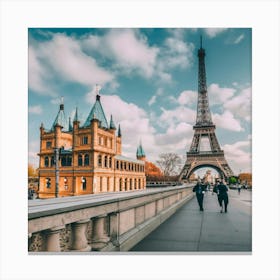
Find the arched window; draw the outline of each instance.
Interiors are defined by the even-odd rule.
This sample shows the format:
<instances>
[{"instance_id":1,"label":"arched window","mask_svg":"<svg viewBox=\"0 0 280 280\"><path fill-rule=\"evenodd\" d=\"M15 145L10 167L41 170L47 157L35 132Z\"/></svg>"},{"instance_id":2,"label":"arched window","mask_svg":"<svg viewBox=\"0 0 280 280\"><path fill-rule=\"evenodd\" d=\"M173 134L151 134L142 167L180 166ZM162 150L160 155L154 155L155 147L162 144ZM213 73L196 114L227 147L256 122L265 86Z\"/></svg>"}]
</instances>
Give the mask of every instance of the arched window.
<instances>
[{"instance_id":1,"label":"arched window","mask_svg":"<svg viewBox=\"0 0 280 280\"><path fill-rule=\"evenodd\" d=\"M51 166L54 166L55 164L54 156L51 156Z\"/></svg>"},{"instance_id":2,"label":"arched window","mask_svg":"<svg viewBox=\"0 0 280 280\"><path fill-rule=\"evenodd\" d=\"M109 157L109 168L112 168L112 159L113 158Z\"/></svg>"},{"instance_id":3,"label":"arched window","mask_svg":"<svg viewBox=\"0 0 280 280\"><path fill-rule=\"evenodd\" d=\"M121 160L120 165L120 170L123 170L123 162Z\"/></svg>"},{"instance_id":4,"label":"arched window","mask_svg":"<svg viewBox=\"0 0 280 280\"><path fill-rule=\"evenodd\" d=\"M124 188L126 192L127 190L127 178L125 178L124 181Z\"/></svg>"},{"instance_id":5,"label":"arched window","mask_svg":"<svg viewBox=\"0 0 280 280\"><path fill-rule=\"evenodd\" d=\"M119 181L119 189L121 192L122 188L122 178L120 178Z\"/></svg>"},{"instance_id":6,"label":"arched window","mask_svg":"<svg viewBox=\"0 0 280 280\"><path fill-rule=\"evenodd\" d=\"M89 165L89 156L87 153L84 157L84 165L87 166Z\"/></svg>"},{"instance_id":7,"label":"arched window","mask_svg":"<svg viewBox=\"0 0 280 280\"><path fill-rule=\"evenodd\" d=\"M79 154L78 157L78 166L82 166L83 164L83 159L81 154Z\"/></svg>"},{"instance_id":8,"label":"arched window","mask_svg":"<svg viewBox=\"0 0 280 280\"><path fill-rule=\"evenodd\" d=\"M49 165L49 157L45 157L44 159L44 163L45 167L48 167Z\"/></svg>"},{"instance_id":9,"label":"arched window","mask_svg":"<svg viewBox=\"0 0 280 280\"><path fill-rule=\"evenodd\" d=\"M106 155L104 158L104 167L107 168L108 166L108 158Z\"/></svg>"},{"instance_id":10,"label":"arched window","mask_svg":"<svg viewBox=\"0 0 280 280\"><path fill-rule=\"evenodd\" d=\"M130 190L133 190L133 181L131 177L130 182Z\"/></svg>"},{"instance_id":11,"label":"arched window","mask_svg":"<svg viewBox=\"0 0 280 280\"><path fill-rule=\"evenodd\" d=\"M100 153L98 156L98 166L101 167L102 167L102 156Z\"/></svg>"},{"instance_id":12,"label":"arched window","mask_svg":"<svg viewBox=\"0 0 280 280\"><path fill-rule=\"evenodd\" d=\"M119 161L116 161L116 169L119 169Z\"/></svg>"}]
</instances>

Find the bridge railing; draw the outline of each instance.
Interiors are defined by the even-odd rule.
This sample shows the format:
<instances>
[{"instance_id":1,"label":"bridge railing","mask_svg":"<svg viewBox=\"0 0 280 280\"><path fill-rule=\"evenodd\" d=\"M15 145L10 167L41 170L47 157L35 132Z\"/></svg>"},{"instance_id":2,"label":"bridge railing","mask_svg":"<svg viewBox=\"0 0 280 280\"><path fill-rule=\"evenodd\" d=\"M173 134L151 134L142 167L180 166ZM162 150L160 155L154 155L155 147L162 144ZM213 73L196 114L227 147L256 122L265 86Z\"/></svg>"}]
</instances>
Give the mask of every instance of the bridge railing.
<instances>
[{"instance_id":1,"label":"bridge railing","mask_svg":"<svg viewBox=\"0 0 280 280\"><path fill-rule=\"evenodd\" d=\"M193 197L192 189L192 185L184 185L185 186L169 187L158 189L136 191L132 191L117 193L107 193L96 195L90 195L41 200L35 200L29 201L28 228L28 250L33 253L44 252L75 252L98 251L127 251L135 245L175 212L176 210Z\"/></svg>"},{"instance_id":2,"label":"bridge railing","mask_svg":"<svg viewBox=\"0 0 280 280\"><path fill-rule=\"evenodd\" d=\"M177 181L147 181L146 183L146 187L155 187L170 186L177 186L181 184Z\"/></svg>"}]
</instances>

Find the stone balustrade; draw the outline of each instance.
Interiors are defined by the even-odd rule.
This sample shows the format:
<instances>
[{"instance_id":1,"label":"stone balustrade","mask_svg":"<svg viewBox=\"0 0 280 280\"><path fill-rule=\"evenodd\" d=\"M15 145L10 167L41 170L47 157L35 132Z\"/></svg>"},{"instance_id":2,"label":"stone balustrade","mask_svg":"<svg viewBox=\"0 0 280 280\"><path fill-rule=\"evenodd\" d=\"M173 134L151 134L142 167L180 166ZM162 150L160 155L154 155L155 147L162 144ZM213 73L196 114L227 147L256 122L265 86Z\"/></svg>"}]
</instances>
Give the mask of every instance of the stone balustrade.
<instances>
[{"instance_id":1,"label":"stone balustrade","mask_svg":"<svg viewBox=\"0 0 280 280\"><path fill-rule=\"evenodd\" d=\"M169 217L186 202L193 197L192 188L191 184L182 186L168 187L157 189L110 193L104 193L96 195L89 195L51 199L29 201L28 214L28 249L30 253L47 252L78 252L101 251L127 251L139 242Z\"/></svg>"}]
</instances>

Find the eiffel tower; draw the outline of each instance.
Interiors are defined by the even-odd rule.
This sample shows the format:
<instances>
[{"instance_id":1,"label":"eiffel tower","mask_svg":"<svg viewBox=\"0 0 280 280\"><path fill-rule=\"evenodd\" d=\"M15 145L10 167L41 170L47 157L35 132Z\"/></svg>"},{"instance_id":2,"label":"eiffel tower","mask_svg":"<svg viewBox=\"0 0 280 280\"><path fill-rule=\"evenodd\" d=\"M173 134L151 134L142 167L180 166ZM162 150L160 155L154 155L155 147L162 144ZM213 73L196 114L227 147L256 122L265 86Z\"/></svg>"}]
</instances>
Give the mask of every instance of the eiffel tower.
<instances>
[{"instance_id":1,"label":"eiffel tower","mask_svg":"<svg viewBox=\"0 0 280 280\"><path fill-rule=\"evenodd\" d=\"M205 60L205 49L202 48L202 37L200 37L200 48L198 51L199 64L198 75L198 93L197 112L196 123L193 127L194 131L194 135L192 141L189 152L186 152L187 158L183 168L179 176L179 181L186 179L189 179L190 175L196 170L203 167L211 167L218 171L221 178L225 179L234 175L226 160L224 155L224 151L220 148L215 132L216 127L212 120L208 99L206 79Z\"/></svg>"}]
</instances>

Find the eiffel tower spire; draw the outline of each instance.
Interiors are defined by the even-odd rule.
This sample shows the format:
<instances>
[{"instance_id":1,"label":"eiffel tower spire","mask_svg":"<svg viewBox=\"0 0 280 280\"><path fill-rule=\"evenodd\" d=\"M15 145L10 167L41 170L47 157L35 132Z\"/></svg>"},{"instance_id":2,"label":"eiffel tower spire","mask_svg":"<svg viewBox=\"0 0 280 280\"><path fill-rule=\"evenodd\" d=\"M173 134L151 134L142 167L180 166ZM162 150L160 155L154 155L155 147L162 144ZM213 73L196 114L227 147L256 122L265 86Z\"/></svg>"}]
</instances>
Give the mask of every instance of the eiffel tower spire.
<instances>
[{"instance_id":1,"label":"eiffel tower spire","mask_svg":"<svg viewBox=\"0 0 280 280\"><path fill-rule=\"evenodd\" d=\"M207 125L205 126L213 125L210 111L208 98L207 89L206 77L205 62L205 55L206 57L205 49L202 48L202 36L200 36L200 48L198 51L199 64L198 71L198 95L197 112L196 125Z\"/></svg>"}]
</instances>

